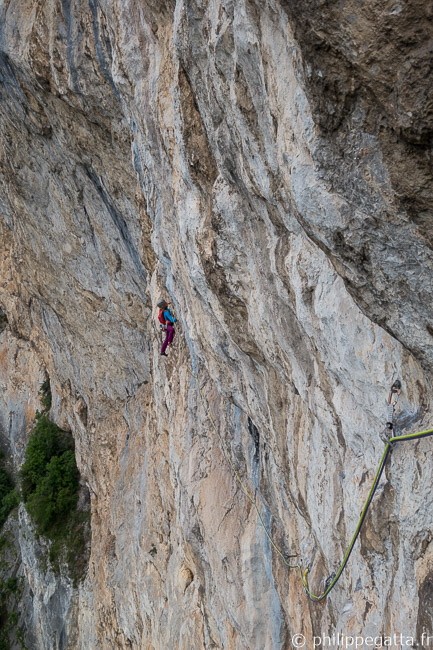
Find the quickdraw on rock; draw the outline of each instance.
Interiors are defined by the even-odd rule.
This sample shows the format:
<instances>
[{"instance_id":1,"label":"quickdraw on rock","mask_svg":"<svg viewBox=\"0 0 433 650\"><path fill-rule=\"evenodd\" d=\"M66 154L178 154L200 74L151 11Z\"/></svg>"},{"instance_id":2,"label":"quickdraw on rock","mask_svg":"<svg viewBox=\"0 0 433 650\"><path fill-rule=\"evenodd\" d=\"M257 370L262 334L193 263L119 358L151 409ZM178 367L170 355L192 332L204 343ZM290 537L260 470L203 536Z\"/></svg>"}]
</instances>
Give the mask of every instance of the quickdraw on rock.
<instances>
[{"instance_id":1,"label":"quickdraw on rock","mask_svg":"<svg viewBox=\"0 0 433 650\"><path fill-rule=\"evenodd\" d=\"M394 424L394 419L396 406L401 393L401 382L397 379L392 385L390 391L388 399L388 410L387 414L388 420L386 423L385 428L379 435L381 439L385 445L390 443L392 448L393 444L389 442L393 436Z\"/></svg>"}]
</instances>

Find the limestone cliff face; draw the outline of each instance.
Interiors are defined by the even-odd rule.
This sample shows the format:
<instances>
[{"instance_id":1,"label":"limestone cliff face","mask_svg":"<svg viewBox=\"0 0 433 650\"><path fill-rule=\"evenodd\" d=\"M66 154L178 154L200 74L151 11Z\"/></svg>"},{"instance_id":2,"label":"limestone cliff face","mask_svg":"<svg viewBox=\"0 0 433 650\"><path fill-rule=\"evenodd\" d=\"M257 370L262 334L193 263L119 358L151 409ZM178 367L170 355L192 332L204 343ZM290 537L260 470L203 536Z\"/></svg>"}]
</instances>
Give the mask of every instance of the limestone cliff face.
<instances>
[{"instance_id":1,"label":"limestone cliff face","mask_svg":"<svg viewBox=\"0 0 433 650\"><path fill-rule=\"evenodd\" d=\"M400 421L412 431L432 426L430 378L433 365L431 220L433 107L431 67L433 16L426 2L389 2L253 0L0 0L0 304L9 321L0 338L3 351L1 423L18 467L44 367L52 380L55 421L74 432L78 465L92 496L92 551L87 579L62 605L67 624L59 648L290 648L292 634L316 635L337 633L373 635L433 633L432 446L429 440L401 445L393 452L372 509L344 576L323 606L307 601L297 571L289 571L272 549L254 511L237 486L206 413L190 369L199 374L202 393L238 471L255 496L264 519L284 553L301 552L312 590L321 592L321 580L337 569L355 528L384 446L377 435L386 419L386 397L393 378L401 377ZM180 324L170 358L160 360L155 304L162 295L174 303ZM49 608L34 610L44 631L37 636L40 647L53 647ZM12 413L20 414L15 429L7 426Z\"/></svg>"}]
</instances>

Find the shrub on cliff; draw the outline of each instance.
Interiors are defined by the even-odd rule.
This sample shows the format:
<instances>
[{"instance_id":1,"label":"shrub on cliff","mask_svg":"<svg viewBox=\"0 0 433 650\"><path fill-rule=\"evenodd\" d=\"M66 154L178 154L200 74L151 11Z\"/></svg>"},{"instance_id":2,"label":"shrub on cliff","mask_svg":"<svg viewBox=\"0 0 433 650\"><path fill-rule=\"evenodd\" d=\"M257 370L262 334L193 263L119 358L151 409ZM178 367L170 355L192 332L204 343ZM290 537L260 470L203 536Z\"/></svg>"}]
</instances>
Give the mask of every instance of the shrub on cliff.
<instances>
[{"instance_id":1,"label":"shrub on cliff","mask_svg":"<svg viewBox=\"0 0 433 650\"><path fill-rule=\"evenodd\" d=\"M39 391L40 401L43 408L43 415L49 412L51 408L52 401L52 397L50 380L48 377L42 384Z\"/></svg>"},{"instance_id":2,"label":"shrub on cliff","mask_svg":"<svg viewBox=\"0 0 433 650\"><path fill-rule=\"evenodd\" d=\"M80 553L85 557L88 534L88 512L77 511L79 487L79 474L75 459L72 435L63 431L43 413L37 414L33 431L30 436L25 455L25 460L20 473L23 498L27 509L36 527L38 534L46 536L51 541L49 557L54 569L58 569L61 560L66 559L76 581L80 577L74 567ZM82 574L87 563L78 563Z\"/></svg>"},{"instance_id":3,"label":"shrub on cliff","mask_svg":"<svg viewBox=\"0 0 433 650\"><path fill-rule=\"evenodd\" d=\"M18 492L15 487L12 477L3 465L3 453L0 451L0 528L2 527L12 509L18 504L19 500Z\"/></svg>"},{"instance_id":4,"label":"shrub on cliff","mask_svg":"<svg viewBox=\"0 0 433 650\"><path fill-rule=\"evenodd\" d=\"M71 462L61 461L68 469L68 481L71 482L74 470L78 476L73 450L74 446L72 436L64 432L44 414L37 414L33 431L29 439L25 456L25 461L21 470L21 481L23 497L26 502L30 501L30 497L39 491L41 498L50 492L51 500L56 500L55 487L62 488L66 486L59 485L58 477L55 468L58 464L58 460L54 462L53 466L49 467L51 459L61 459L68 452L66 458L70 458L71 452L75 469L71 470ZM75 487L75 493L78 489L78 482Z\"/></svg>"},{"instance_id":5,"label":"shrub on cliff","mask_svg":"<svg viewBox=\"0 0 433 650\"><path fill-rule=\"evenodd\" d=\"M64 519L76 507L78 496L78 472L73 451L69 450L64 452L59 456L52 456L47 464L34 489L27 497L27 508L29 513L33 518L40 532L45 533L49 532L51 526L55 525L60 519Z\"/></svg>"}]
</instances>

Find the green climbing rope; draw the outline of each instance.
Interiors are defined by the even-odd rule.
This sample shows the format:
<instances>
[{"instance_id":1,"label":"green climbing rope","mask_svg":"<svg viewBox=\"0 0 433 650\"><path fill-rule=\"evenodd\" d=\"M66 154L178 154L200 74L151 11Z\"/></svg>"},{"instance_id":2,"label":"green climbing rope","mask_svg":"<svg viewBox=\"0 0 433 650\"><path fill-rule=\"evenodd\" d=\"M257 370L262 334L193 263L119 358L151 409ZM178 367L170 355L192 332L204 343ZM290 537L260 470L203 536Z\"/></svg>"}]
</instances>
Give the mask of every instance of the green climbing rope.
<instances>
[{"instance_id":1,"label":"green climbing rope","mask_svg":"<svg viewBox=\"0 0 433 650\"><path fill-rule=\"evenodd\" d=\"M372 485L358 523L357 527L338 571L326 587L325 591L319 596L313 595L309 590L305 576L301 572L301 576L304 588L309 598L314 601L318 602L324 599L336 585L346 565L357 538L360 532L370 505L380 480L384 468L390 452L391 446L397 442L418 439L431 436L433 435L433 429L423 431L405 435L392 437L386 446Z\"/></svg>"}]
</instances>

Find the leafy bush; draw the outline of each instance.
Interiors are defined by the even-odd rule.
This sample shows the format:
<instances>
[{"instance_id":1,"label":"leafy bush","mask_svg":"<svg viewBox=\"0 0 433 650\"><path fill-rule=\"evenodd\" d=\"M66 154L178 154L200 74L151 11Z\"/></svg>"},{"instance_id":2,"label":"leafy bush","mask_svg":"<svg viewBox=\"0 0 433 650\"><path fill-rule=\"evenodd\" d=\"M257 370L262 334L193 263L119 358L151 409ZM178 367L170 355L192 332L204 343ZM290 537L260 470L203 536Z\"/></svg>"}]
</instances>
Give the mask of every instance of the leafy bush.
<instances>
[{"instance_id":1,"label":"leafy bush","mask_svg":"<svg viewBox=\"0 0 433 650\"><path fill-rule=\"evenodd\" d=\"M11 511L19 502L19 497L12 478L0 463L0 528L2 527Z\"/></svg>"},{"instance_id":2,"label":"leafy bush","mask_svg":"<svg viewBox=\"0 0 433 650\"><path fill-rule=\"evenodd\" d=\"M78 472L73 451L69 450L64 452L59 456L52 456L46 465L44 474L37 481L34 491L28 495L27 504L28 512L33 518L40 532L44 533L48 532L50 527L58 520L66 518L70 511L74 510L77 503L79 486L78 481Z\"/></svg>"},{"instance_id":3,"label":"leafy bush","mask_svg":"<svg viewBox=\"0 0 433 650\"><path fill-rule=\"evenodd\" d=\"M87 543L89 536L89 513L77 511L79 484L79 474L75 459L73 438L48 419L46 413L38 413L35 419L35 425L27 446L24 463L20 472L23 497L28 511L36 526L38 534L46 536L51 542L49 553L49 558L54 569L59 571L61 560L66 559L75 584L84 572L87 564Z\"/></svg>"},{"instance_id":4,"label":"leafy bush","mask_svg":"<svg viewBox=\"0 0 433 650\"><path fill-rule=\"evenodd\" d=\"M71 451L75 462L73 451L74 446L72 437L64 432L54 423L50 421L46 415L42 414L37 414L35 421L35 426L28 443L25 456L25 461L21 470L22 491L25 502L29 497L37 488L43 480L47 472L47 466L53 457L61 457L65 451Z\"/></svg>"},{"instance_id":5,"label":"leafy bush","mask_svg":"<svg viewBox=\"0 0 433 650\"><path fill-rule=\"evenodd\" d=\"M10 512L19 504L20 500L18 489L14 488L3 497L0 503L0 528L6 520Z\"/></svg>"},{"instance_id":6,"label":"leafy bush","mask_svg":"<svg viewBox=\"0 0 433 650\"><path fill-rule=\"evenodd\" d=\"M39 393L41 405L43 408L43 413L48 413L51 408L52 400L51 388L50 384L50 380L48 377L41 385Z\"/></svg>"}]
</instances>

